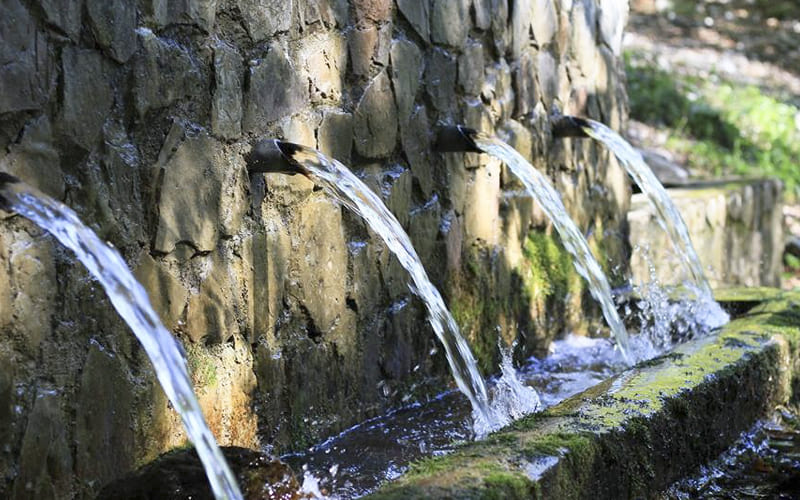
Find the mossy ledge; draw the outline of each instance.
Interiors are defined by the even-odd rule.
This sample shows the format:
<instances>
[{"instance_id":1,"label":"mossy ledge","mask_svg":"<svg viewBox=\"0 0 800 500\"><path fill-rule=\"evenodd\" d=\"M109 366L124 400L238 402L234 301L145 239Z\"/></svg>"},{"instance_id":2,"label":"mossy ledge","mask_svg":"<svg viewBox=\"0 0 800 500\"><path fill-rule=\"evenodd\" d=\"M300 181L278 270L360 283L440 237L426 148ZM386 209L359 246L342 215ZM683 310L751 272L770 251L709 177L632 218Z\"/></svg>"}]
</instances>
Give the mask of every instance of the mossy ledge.
<instances>
[{"instance_id":1,"label":"mossy ledge","mask_svg":"<svg viewBox=\"0 0 800 500\"><path fill-rule=\"evenodd\" d=\"M479 442L467 444L451 454L415 463L408 474L368 497L374 499L429 498L647 498L722 452L745 430L777 404L799 397L798 368L800 364L800 292L770 293L769 298L726 326L718 335L685 344L669 355L644 363L567 400L545 412L525 418Z\"/></svg>"}]
</instances>

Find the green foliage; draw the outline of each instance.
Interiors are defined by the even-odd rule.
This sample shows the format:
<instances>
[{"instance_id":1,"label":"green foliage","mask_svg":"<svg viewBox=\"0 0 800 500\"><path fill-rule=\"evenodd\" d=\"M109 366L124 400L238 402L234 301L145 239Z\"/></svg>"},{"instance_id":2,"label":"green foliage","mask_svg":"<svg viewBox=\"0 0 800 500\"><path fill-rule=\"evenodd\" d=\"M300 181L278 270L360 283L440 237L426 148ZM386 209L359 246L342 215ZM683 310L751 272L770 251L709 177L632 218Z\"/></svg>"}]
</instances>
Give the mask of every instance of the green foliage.
<instances>
[{"instance_id":1,"label":"green foliage","mask_svg":"<svg viewBox=\"0 0 800 500\"><path fill-rule=\"evenodd\" d=\"M772 176L780 179L786 184L788 197L795 198L800 192L800 109L764 93L761 89L752 86L742 87L713 77L703 80L666 72L641 61L643 57L629 52L625 58L628 76L631 118L669 130L668 148L687 157L690 167L712 175Z\"/></svg>"}]
</instances>

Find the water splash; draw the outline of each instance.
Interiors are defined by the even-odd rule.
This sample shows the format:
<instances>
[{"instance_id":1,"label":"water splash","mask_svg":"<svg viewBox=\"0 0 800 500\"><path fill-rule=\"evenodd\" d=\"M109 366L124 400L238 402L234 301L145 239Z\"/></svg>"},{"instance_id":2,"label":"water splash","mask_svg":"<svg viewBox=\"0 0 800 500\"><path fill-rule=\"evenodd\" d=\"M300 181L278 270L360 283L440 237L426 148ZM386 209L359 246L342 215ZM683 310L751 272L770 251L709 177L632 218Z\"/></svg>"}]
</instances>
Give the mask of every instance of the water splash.
<instances>
[{"instance_id":1,"label":"water splash","mask_svg":"<svg viewBox=\"0 0 800 500\"><path fill-rule=\"evenodd\" d=\"M573 262L578 273L587 281L591 295L600 303L604 316L623 356L628 356L630 341L626 329L616 309L606 275L592 254L586 240L568 214L559 195L547 177L536 169L512 147L497 138L474 132L469 135L479 149L505 162L511 170L523 183L531 196L535 198L552 222L561 239L563 246L573 257Z\"/></svg>"},{"instance_id":2,"label":"water splash","mask_svg":"<svg viewBox=\"0 0 800 500\"><path fill-rule=\"evenodd\" d=\"M436 335L444 347L447 359L458 388L468 397L472 405L476 433L481 436L511 421L504 411L502 402L491 404L485 382L478 369L477 364L468 344L461 334L455 321L439 292L431 282L408 236L394 216L375 193L371 190L345 166L315 150L292 144L273 141L288 160L296 165L295 170L307 175L333 197L365 220L373 231L381 237L411 277L410 289L422 299L428 310L430 323ZM526 410L532 412L535 407Z\"/></svg>"},{"instance_id":3,"label":"water splash","mask_svg":"<svg viewBox=\"0 0 800 500\"><path fill-rule=\"evenodd\" d=\"M702 265L692 243L687 226L665 189L636 149L613 130L601 123L588 119L576 119L584 132L610 149L649 200L658 217L659 224L667 233L676 252L691 277L694 287L699 293L698 298L713 297L712 291L703 271Z\"/></svg>"},{"instance_id":4,"label":"water splash","mask_svg":"<svg viewBox=\"0 0 800 500\"><path fill-rule=\"evenodd\" d=\"M99 239L93 231L82 223L73 211L61 203L8 175L0 173L0 207L20 214L51 234L63 245L73 251L88 270L102 285L116 310L126 322L141 343L152 363L157 377L168 398L180 415L189 438L193 442L205 469L216 499L242 499L237 482L206 423L190 382L185 358L177 341L164 327L152 307L146 292L133 276L119 253Z\"/></svg>"}]
</instances>

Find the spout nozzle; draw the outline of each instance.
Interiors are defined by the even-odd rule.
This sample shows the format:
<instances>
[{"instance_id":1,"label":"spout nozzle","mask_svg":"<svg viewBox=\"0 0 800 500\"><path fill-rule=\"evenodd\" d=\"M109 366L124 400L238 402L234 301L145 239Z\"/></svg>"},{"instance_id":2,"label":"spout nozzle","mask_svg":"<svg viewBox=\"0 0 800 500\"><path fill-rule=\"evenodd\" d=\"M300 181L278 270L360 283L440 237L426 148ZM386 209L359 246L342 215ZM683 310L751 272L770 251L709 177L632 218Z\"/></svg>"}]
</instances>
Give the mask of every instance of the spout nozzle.
<instances>
[{"instance_id":1,"label":"spout nozzle","mask_svg":"<svg viewBox=\"0 0 800 500\"><path fill-rule=\"evenodd\" d=\"M482 153L483 151L475 144L474 136L478 133L473 129L458 125L456 126L448 126L440 128L438 132L435 148L438 152L473 152Z\"/></svg>"},{"instance_id":2,"label":"spout nozzle","mask_svg":"<svg viewBox=\"0 0 800 500\"><path fill-rule=\"evenodd\" d=\"M257 142L245 157L247 168L250 173L280 173L290 175L301 174L306 175L307 173L301 164L294 159L294 154L303 148L299 145L274 139L265 139Z\"/></svg>"},{"instance_id":3,"label":"spout nozzle","mask_svg":"<svg viewBox=\"0 0 800 500\"><path fill-rule=\"evenodd\" d=\"M589 137L583 129L589 125L584 119L572 116L563 115L553 119L552 124L552 134L554 138L577 137Z\"/></svg>"},{"instance_id":4,"label":"spout nozzle","mask_svg":"<svg viewBox=\"0 0 800 500\"><path fill-rule=\"evenodd\" d=\"M0 172L0 209L7 211L11 211L10 203L3 193L5 185L21 182L18 178L14 176L4 172Z\"/></svg>"}]
</instances>

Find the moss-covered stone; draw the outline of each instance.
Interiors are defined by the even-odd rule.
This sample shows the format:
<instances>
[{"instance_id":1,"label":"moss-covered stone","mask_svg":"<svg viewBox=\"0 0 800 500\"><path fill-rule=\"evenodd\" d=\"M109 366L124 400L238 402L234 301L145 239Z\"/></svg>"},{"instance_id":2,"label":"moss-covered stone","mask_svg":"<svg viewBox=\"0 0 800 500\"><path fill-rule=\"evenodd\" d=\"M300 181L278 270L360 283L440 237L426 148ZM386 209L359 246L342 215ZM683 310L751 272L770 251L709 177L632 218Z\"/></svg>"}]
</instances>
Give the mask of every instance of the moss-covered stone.
<instances>
[{"instance_id":1,"label":"moss-covered stone","mask_svg":"<svg viewBox=\"0 0 800 500\"><path fill-rule=\"evenodd\" d=\"M800 387L794 370L800 358L800 293L785 293L759 305L744 316L731 322L717 336L700 339L680 346L675 353L642 364L615 377L544 412L523 419L480 442L467 444L448 456L431 459L416 465L411 473L374 494L371 498L539 498L632 498L648 496L720 453L745 429L779 403L789 400L793 389Z\"/></svg>"}]
</instances>

